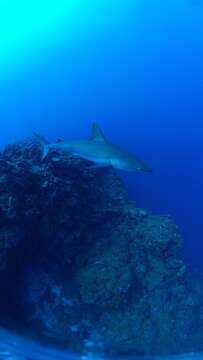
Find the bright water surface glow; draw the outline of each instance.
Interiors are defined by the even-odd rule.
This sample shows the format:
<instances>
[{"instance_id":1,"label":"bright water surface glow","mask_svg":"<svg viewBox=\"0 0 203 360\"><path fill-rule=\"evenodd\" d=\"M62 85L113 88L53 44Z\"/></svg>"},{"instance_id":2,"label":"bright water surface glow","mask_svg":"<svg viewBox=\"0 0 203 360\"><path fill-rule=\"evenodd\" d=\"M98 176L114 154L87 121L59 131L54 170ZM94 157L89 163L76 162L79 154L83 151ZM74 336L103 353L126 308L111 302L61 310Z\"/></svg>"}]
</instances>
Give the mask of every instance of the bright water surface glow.
<instances>
[{"instance_id":1,"label":"bright water surface glow","mask_svg":"<svg viewBox=\"0 0 203 360\"><path fill-rule=\"evenodd\" d=\"M98 2L93 0L42 0L29 1L23 0L1 0L0 5L0 75L6 70L11 71L11 66L15 66L16 69L29 58L33 58L37 53L41 54L54 47L54 44L58 46L65 43L75 41L78 36L94 32L95 27L98 29L106 24L115 24L120 22L120 18L127 10L124 2L120 0L116 3L116 8L114 1L103 0Z\"/></svg>"}]
</instances>

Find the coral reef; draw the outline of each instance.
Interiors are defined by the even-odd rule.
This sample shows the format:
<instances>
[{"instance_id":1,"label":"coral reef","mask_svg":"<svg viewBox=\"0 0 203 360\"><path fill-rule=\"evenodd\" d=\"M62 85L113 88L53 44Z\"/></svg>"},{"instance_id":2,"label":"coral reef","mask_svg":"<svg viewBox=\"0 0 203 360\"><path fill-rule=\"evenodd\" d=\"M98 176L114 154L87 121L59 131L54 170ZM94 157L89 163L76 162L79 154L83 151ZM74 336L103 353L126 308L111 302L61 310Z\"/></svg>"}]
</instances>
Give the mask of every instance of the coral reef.
<instances>
[{"instance_id":1,"label":"coral reef","mask_svg":"<svg viewBox=\"0 0 203 360\"><path fill-rule=\"evenodd\" d=\"M36 139L29 139L23 142L8 146L0 156L0 312L2 317L14 319L19 326L29 327L38 337L49 337L54 341L68 346L70 350L85 352L98 352L110 355L137 355L164 354L203 350L203 294L201 284L189 271L180 256L181 240L177 227L169 217L149 213L130 200L122 182L112 168L92 169L87 161L50 151L45 161L41 162L41 148Z\"/></svg>"}]
</instances>

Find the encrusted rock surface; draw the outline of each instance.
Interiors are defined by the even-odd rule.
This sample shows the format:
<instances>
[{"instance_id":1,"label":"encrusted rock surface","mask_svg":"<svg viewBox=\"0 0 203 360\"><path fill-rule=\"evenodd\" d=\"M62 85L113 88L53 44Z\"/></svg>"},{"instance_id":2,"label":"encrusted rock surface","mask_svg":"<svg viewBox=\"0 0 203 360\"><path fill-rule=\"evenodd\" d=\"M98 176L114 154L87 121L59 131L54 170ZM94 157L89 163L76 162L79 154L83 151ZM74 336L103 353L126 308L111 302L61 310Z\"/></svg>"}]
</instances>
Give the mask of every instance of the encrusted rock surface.
<instances>
[{"instance_id":1,"label":"encrusted rock surface","mask_svg":"<svg viewBox=\"0 0 203 360\"><path fill-rule=\"evenodd\" d=\"M203 317L202 288L199 282L190 273L180 256L181 239L176 226L169 217L151 214L131 202L121 181L113 169L91 169L87 161L51 152L42 163L40 146L34 138L8 147L0 156L0 312L4 317L13 318L19 326L27 326L40 337L47 336L58 342L65 344L73 351L99 352L112 355L131 354L143 355L152 354L163 354L203 350Z\"/></svg>"}]
</instances>

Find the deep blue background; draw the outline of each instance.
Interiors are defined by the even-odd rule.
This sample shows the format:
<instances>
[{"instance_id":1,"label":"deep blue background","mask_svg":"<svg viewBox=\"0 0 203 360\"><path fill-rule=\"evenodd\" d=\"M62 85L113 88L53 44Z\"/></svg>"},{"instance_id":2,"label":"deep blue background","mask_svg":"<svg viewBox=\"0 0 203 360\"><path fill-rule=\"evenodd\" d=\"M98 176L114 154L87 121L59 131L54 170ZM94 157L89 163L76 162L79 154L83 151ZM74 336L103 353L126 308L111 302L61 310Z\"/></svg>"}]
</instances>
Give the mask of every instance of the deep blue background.
<instances>
[{"instance_id":1,"label":"deep blue background","mask_svg":"<svg viewBox=\"0 0 203 360\"><path fill-rule=\"evenodd\" d=\"M125 0L125 16L120 15L120 20L112 24L105 23L74 37L70 42L65 36L59 47L55 45L46 52L35 54L20 67L16 67L2 77L0 84L0 147L37 131L50 139L84 137L89 136L91 121L98 121L109 140L121 145L133 152L151 165L153 169L153 174L121 173L130 192L140 205L158 213L170 214L176 221L184 237L184 252L189 261L203 270L203 192L202 188L203 180L203 5L200 0L154 0Z\"/></svg>"}]
</instances>

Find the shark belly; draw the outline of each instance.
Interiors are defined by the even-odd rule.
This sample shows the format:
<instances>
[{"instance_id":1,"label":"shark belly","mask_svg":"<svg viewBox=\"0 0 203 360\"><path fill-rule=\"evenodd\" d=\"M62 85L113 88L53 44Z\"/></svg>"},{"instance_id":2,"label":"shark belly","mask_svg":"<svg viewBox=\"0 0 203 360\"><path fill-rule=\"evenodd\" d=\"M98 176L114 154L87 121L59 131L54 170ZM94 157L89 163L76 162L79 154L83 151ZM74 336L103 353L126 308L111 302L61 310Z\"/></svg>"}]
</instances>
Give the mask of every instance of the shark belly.
<instances>
[{"instance_id":1,"label":"shark belly","mask_svg":"<svg viewBox=\"0 0 203 360\"><path fill-rule=\"evenodd\" d=\"M72 154L75 156L77 156L86 160L93 162L93 163L106 166L111 165L111 162L107 159L101 157L97 157L90 155L82 153L82 154L78 152L73 152Z\"/></svg>"}]
</instances>

